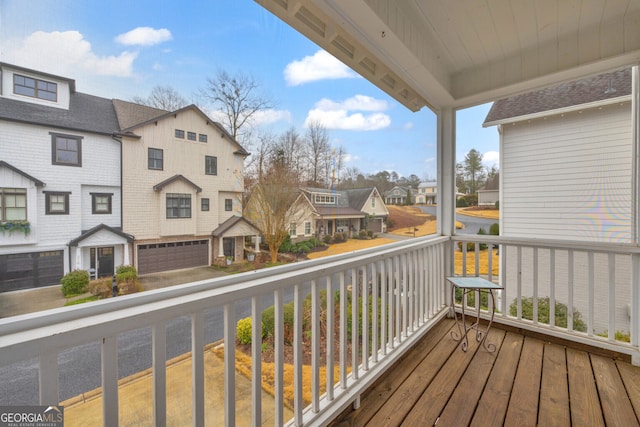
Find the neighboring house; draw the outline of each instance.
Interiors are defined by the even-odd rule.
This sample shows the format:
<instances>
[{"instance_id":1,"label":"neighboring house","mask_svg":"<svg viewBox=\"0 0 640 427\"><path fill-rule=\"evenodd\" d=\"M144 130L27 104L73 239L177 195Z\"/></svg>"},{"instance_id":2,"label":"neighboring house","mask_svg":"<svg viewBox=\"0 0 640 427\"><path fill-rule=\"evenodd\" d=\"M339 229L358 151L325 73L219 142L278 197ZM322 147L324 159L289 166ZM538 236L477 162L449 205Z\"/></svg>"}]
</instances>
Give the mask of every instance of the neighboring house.
<instances>
[{"instance_id":1,"label":"neighboring house","mask_svg":"<svg viewBox=\"0 0 640 427\"><path fill-rule=\"evenodd\" d=\"M478 206L492 206L494 207L499 200L500 191L499 182L499 174L496 175L488 179L482 189L477 191L478 201Z\"/></svg>"},{"instance_id":2,"label":"neighboring house","mask_svg":"<svg viewBox=\"0 0 640 427\"><path fill-rule=\"evenodd\" d=\"M415 197L415 204L435 204L437 199L437 182L433 181L431 182L421 182L418 187L417 195Z\"/></svg>"},{"instance_id":3,"label":"neighboring house","mask_svg":"<svg viewBox=\"0 0 640 427\"><path fill-rule=\"evenodd\" d=\"M123 211L123 230L136 236L133 258L140 274L206 265L217 259L228 257L242 260L246 237L259 235L259 231L242 218L242 194L244 190L244 161L248 153L225 130L194 105L170 112L119 100L113 100L120 128L118 137L122 142Z\"/></svg>"},{"instance_id":4,"label":"neighboring house","mask_svg":"<svg viewBox=\"0 0 640 427\"><path fill-rule=\"evenodd\" d=\"M507 237L632 244L635 218L631 215L637 202L634 192L634 162L631 72L629 68L497 101L493 104L483 126L498 126L500 137L501 169L500 176L500 235ZM629 330L628 304L630 300L630 262L619 261L615 267L616 305L616 327ZM538 295L547 295L551 286L546 263L548 256L543 250L535 256L539 266L524 265L522 272L514 272L503 279L509 296L516 295L517 274L531 275L538 271ZM574 304L579 311L588 312L587 292L580 290L589 285L583 268L570 272L556 263L555 283L566 282L573 274ZM607 278L595 282L596 294L608 295ZM597 307L607 303L607 297L595 300L595 313L605 312ZM601 331L608 319L596 319L595 328ZM523 295L532 295L533 289L522 289ZM567 295L557 295L560 300L566 302ZM556 289L568 289L563 285Z\"/></svg>"},{"instance_id":5,"label":"neighboring house","mask_svg":"<svg viewBox=\"0 0 640 427\"><path fill-rule=\"evenodd\" d=\"M74 80L4 63L0 63L0 189L0 253L0 291L6 291L59 284L63 274L75 269L91 270L94 276L112 276L118 265L130 263L128 245L133 238L121 231L120 143L111 137L118 124L111 100L76 92ZM17 224L21 224L21 230L8 231Z\"/></svg>"},{"instance_id":6,"label":"neighboring house","mask_svg":"<svg viewBox=\"0 0 640 427\"><path fill-rule=\"evenodd\" d=\"M413 204L416 199L418 192L417 190L409 187L401 186L395 186L387 191L383 193L384 201L386 204L393 205L407 205ZM407 202L407 195L409 194L411 199Z\"/></svg>"},{"instance_id":7,"label":"neighboring house","mask_svg":"<svg viewBox=\"0 0 640 427\"><path fill-rule=\"evenodd\" d=\"M372 188L341 190L334 190L315 188L302 188L300 196L296 204L300 213L295 216L296 222L290 224L290 234L293 241L314 237L322 238L326 235L333 236L336 232L345 233L352 235L363 229L378 233L386 231L386 219L389 213L378 190L374 187Z\"/></svg>"}]
</instances>

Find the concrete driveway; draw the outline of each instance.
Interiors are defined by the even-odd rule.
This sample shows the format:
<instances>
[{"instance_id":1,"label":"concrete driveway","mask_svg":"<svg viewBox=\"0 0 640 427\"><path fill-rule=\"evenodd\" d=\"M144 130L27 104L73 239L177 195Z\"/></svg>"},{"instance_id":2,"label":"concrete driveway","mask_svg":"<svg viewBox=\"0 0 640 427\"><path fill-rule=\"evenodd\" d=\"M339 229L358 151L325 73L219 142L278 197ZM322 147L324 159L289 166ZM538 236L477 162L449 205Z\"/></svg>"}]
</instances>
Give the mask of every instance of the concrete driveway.
<instances>
[{"instance_id":1,"label":"concrete driveway","mask_svg":"<svg viewBox=\"0 0 640 427\"><path fill-rule=\"evenodd\" d=\"M29 313L63 307L69 300L63 296L60 285L0 293L0 318L4 318ZM209 266L194 268L143 275L139 278L144 290L150 290L228 275ZM91 295L87 293L72 299L82 298Z\"/></svg>"}]
</instances>

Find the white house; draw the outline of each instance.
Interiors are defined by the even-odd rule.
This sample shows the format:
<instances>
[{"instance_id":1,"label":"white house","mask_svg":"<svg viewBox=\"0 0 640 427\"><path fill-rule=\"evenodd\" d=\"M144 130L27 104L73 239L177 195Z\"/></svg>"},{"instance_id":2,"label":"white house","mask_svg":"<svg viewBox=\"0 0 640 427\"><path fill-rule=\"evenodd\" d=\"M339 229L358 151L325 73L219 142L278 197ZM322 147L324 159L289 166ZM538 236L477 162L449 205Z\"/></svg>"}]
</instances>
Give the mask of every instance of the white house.
<instances>
[{"instance_id":1,"label":"white house","mask_svg":"<svg viewBox=\"0 0 640 427\"><path fill-rule=\"evenodd\" d=\"M433 181L428 182L421 182L418 187L418 191L415 197L415 204L435 204L437 200L437 182Z\"/></svg>"},{"instance_id":2,"label":"white house","mask_svg":"<svg viewBox=\"0 0 640 427\"><path fill-rule=\"evenodd\" d=\"M517 238L559 239L584 242L629 243L634 242L634 208L637 204L637 190L634 197L633 158L635 152L632 134L632 80L630 67L497 101L493 104L483 126L496 126L500 135L500 235ZM590 309L586 290L579 287L588 285L587 269L568 270L556 261L554 278L549 277L548 250L529 254L528 259L537 261L538 268L534 269L532 264L523 265L522 272L528 278L537 277L538 295L549 295L551 286L567 289L558 285L572 279L577 287L574 291L574 307L583 313ZM616 326L628 332L631 266L628 260L618 262L614 269L616 292ZM608 295L609 276L593 281L597 294ZM516 295L517 276L511 275L504 280L509 295ZM594 300L595 313L603 312L608 298ZM601 332L608 319L595 317L596 332ZM522 289L523 295L533 295L534 289L530 285ZM558 254L566 261L571 254ZM566 294L559 296L561 302L567 298ZM603 254L602 265L607 265Z\"/></svg>"},{"instance_id":3,"label":"white house","mask_svg":"<svg viewBox=\"0 0 640 427\"><path fill-rule=\"evenodd\" d=\"M0 291L4 291L57 284L63 274L74 269L84 269L101 276L111 276L117 266L129 263L127 247L132 237L121 232L120 142L111 137L118 125L111 100L76 92L74 80L0 62L0 122L3 130L0 134L0 233Z\"/></svg>"}]
</instances>

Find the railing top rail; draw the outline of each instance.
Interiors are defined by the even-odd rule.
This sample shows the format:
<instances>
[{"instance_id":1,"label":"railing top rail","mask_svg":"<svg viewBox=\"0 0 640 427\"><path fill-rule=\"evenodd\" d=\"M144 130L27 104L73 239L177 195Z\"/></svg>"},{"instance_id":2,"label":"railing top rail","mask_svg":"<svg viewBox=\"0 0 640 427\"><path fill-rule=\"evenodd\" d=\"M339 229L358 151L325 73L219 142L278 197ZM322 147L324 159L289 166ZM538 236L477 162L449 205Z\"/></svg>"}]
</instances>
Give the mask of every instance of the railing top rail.
<instances>
[{"instance_id":1,"label":"railing top rail","mask_svg":"<svg viewBox=\"0 0 640 427\"><path fill-rule=\"evenodd\" d=\"M451 237L453 241L480 243L502 244L505 245L542 248L584 251L609 253L628 254L640 254L640 246L635 244L615 243L593 242L545 239L525 238L515 238L490 235L465 235L459 234Z\"/></svg>"},{"instance_id":2,"label":"railing top rail","mask_svg":"<svg viewBox=\"0 0 640 427\"><path fill-rule=\"evenodd\" d=\"M61 308L32 314L0 319L0 352L5 363L11 363L21 359L26 354L39 355L39 348L64 348L120 333L127 330L145 327L158 322L201 311L306 282L314 278L329 276L338 272L376 262L420 248L432 246L449 241L447 237L414 239L370 249L335 256L219 278L190 283L96 302L82 306Z\"/></svg>"}]
</instances>

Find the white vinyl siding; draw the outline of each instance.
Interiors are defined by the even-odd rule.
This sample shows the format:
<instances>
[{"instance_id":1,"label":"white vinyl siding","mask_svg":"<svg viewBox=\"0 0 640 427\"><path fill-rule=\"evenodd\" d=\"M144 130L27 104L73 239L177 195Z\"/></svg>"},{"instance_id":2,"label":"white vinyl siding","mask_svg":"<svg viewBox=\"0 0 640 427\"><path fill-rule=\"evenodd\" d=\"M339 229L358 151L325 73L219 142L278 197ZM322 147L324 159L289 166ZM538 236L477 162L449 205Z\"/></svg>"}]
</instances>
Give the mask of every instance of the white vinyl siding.
<instances>
[{"instance_id":1,"label":"white vinyl siding","mask_svg":"<svg viewBox=\"0 0 640 427\"><path fill-rule=\"evenodd\" d=\"M631 241L632 219L630 215L632 202L632 156L630 103L621 104L511 124L503 124L501 174L501 234L510 237L546 238L623 243Z\"/></svg>"}]
</instances>

